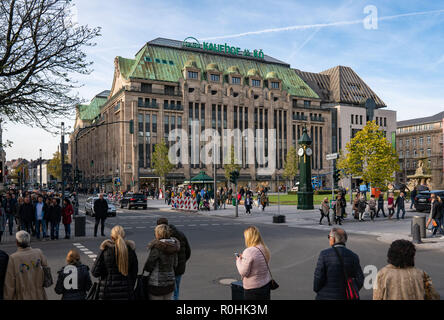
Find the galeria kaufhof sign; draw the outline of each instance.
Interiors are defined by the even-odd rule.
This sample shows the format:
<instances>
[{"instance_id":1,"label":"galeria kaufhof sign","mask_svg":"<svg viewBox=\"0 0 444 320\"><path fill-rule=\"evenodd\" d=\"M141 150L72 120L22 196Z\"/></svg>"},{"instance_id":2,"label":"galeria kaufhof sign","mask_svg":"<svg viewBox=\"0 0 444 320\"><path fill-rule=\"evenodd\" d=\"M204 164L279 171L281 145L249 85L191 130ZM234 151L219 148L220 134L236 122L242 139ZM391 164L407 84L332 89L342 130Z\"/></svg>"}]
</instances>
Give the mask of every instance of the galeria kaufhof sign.
<instances>
[{"instance_id":1,"label":"galeria kaufhof sign","mask_svg":"<svg viewBox=\"0 0 444 320\"><path fill-rule=\"evenodd\" d=\"M199 49L206 51L210 51L215 52L222 53L239 56L251 57L259 59L264 59L264 54L261 49L257 50L253 50L245 49L241 52L241 48L233 46L228 45L227 43L223 44L217 44L205 42L201 44L196 38L192 37L186 37L182 43L182 47L194 48Z\"/></svg>"}]
</instances>

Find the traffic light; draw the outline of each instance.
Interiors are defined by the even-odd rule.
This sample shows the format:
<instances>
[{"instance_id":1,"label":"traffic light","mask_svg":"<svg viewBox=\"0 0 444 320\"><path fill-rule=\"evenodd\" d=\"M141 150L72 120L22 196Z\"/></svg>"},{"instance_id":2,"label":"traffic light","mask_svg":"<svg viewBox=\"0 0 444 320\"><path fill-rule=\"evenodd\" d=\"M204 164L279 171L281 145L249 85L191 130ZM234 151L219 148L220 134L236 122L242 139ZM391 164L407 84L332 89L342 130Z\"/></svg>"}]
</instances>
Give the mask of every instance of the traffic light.
<instances>
[{"instance_id":1,"label":"traffic light","mask_svg":"<svg viewBox=\"0 0 444 320\"><path fill-rule=\"evenodd\" d=\"M338 183L340 179L340 170L336 169L334 169L333 176L334 188L338 188Z\"/></svg>"},{"instance_id":2,"label":"traffic light","mask_svg":"<svg viewBox=\"0 0 444 320\"><path fill-rule=\"evenodd\" d=\"M239 176L239 171L231 171L230 174L230 182L234 184L236 184Z\"/></svg>"},{"instance_id":3,"label":"traffic light","mask_svg":"<svg viewBox=\"0 0 444 320\"><path fill-rule=\"evenodd\" d=\"M130 134L134 134L134 120L130 120L129 123L129 130Z\"/></svg>"}]
</instances>

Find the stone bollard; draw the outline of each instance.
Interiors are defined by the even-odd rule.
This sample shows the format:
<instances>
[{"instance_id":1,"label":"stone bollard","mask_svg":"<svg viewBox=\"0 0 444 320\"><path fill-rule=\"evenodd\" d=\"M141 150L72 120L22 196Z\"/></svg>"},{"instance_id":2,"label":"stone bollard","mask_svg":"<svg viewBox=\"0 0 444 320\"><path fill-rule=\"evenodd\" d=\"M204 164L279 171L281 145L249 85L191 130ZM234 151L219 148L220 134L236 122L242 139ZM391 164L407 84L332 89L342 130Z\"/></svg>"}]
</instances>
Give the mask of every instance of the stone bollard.
<instances>
[{"instance_id":1,"label":"stone bollard","mask_svg":"<svg viewBox=\"0 0 444 320\"><path fill-rule=\"evenodd\" d=\"M422 243L421 239L420 226L417 224L416 223L413 227L413 231L412 238L413 236L412 242L416 244L418 244Z\"/></svg>"}]
</instances>

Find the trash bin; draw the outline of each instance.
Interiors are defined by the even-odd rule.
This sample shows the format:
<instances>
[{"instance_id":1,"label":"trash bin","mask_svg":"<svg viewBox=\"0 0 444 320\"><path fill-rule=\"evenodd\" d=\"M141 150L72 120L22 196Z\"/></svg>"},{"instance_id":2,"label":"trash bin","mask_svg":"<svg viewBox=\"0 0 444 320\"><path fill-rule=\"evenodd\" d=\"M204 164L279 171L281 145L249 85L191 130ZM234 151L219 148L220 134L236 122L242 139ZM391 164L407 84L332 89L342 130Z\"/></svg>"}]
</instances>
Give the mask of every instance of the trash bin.
<instances>
[{"instance_id":1,"label":"trash bin","mask_svg":"<svg viewBox=\"0 0 444 320\"><path fill-rule=\"evenodd\" d=\"M86 235L86 230L85 232L86 226L86 216L84 215L78 215L74 217L75 225L75 237L81 237Z\"/></svg>"},{"instance_id":2,"label":"trash bin","mask_svg":"<svg viewBox=\"0 0 444 320\"><path fill-rule=\"evenodd\" d=\"M285 223L286 219L285 220L285 215L274 215L273 218L273 223Z\"/></svg>"},{"instance_id":3,"label":"trash bin","mask_svg":"<svg viewBox=\"0 0 444 320\"><path fill-rule=\"evenodd\" d=\"M412 220L411 227L411 234L413 237L414 231L414 227L417 223L418 224L420 228L420 232L421 238L426 238L426 217L424 216L414 216Z\"/></svg>"},{"instance_id":4,"label":"trash bin","mask_svg":"<svg viewBox=\"0 0 444 320\"><path fill-rule=\"evenodd\" d=\"M236 281L231 283L232 295L232 300L244 300L244 291L242 281Z\"/></svg>"}]
</instances>

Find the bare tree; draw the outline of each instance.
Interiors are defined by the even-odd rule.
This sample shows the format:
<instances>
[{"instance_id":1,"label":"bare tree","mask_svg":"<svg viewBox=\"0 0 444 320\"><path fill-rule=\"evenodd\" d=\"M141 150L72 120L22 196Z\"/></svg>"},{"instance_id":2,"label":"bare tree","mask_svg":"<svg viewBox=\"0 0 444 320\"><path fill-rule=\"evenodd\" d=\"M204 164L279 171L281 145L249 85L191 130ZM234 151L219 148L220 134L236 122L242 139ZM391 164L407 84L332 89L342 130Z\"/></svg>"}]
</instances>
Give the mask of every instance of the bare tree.
<instances>
[{"instance_id":1,"label":"bare tree","mask_svg":"<svg viewBox=\"0 0 444 320\"><path fill-rule=\"evenodd\" d=\"M80 86L72 77L75 73L82 74L89 74L92 62L88 61L82 48L96 45L92 41L95 37L100 36L100 27L94 28L79 25L72 22L71 4L69 0L0 0L0 116L12 122L41 127L49 131L53 128L54 119L70 115L74 109L74 105L80 101L79 96L71 92Z\"/></svg>"}]
</instances>

